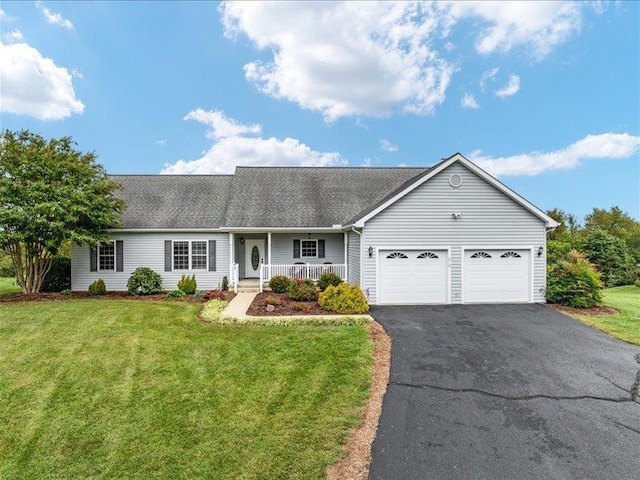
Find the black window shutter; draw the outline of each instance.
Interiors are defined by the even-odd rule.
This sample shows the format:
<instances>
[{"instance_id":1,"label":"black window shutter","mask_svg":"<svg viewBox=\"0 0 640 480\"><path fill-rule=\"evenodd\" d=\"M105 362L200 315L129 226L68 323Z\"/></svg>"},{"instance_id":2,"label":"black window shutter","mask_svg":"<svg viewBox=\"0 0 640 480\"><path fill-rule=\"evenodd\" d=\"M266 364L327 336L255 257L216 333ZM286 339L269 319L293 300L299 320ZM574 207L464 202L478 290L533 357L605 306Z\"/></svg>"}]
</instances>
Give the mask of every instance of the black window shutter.
<instances>
[{"instance_id":1,"label":"black window shutter","mask_svg":"<svg viewBox=\"0 0 640 480\"><path fill-rule=\"evenodd\" d=\"M118 239L115 243L116 249L116 272L123 272L123 241Z\"/></svg>"},{"instance_id":2,"label":"black window shutter","mask_svg":"<svg viewBox=\"0 0 640 480\"><path fill-rule=\"evenodd\" d=\"M90 271L93 272L97 271L97 248L95 247L90 247L89 256L90 254Z\"/></svg>"},{"instance_id":3,"label":"black window shutter","mask_svg":"<svg viewBox=\"0 0 640 480\"><path fill-rule=\"evenodd\" d=\"M209 259L209 271L216 271L216 241L214 240L209 240L208 244L209 252L208 251Z\"/></svg>"},{"instance_id":4,"label":"black window shutter","mask_svg":"<svg viewBox=\"0 0 640 480\"><path fill-rule=\"evenodd\" d=\"M300 240L293 240L293 258L300 258Z\"/></svg>"},{"instance_id":5,"label":"black window shutter","mask_svg":"<svg viewBox=\"0 0 640 480\"><path fill-rule=\"evenodd\" d=\"M165 267L163 271L168 272L172 271L172 241L170 240L165 240L165 244L164 248L165 254Z\"/></svg>"},{"instance_id":6,"label":"black window shutter","mask_svg":"<svg viewBox=\"0 0 640 480\"><path fill-rule=\"evenodd\" d=\"M323 239L319 239L318 242L318 258L325 258L325 240Z\"/></svg>"}]
</instances>

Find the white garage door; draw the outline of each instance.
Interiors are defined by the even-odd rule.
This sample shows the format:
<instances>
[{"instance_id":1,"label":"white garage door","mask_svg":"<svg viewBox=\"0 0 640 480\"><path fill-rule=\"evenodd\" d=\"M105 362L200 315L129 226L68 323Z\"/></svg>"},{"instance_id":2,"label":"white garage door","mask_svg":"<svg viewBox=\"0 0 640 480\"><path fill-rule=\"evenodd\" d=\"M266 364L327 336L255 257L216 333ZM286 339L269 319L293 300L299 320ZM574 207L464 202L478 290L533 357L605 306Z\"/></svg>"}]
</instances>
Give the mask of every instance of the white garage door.
<instances>
[{"instance_id":1,"label":"white garage door","mask_svg":"<svg viewBox=\"0 0 640 480\"><path fill-rule=\"evenodd\" d=\"M507 303L526 302L530 301L531 284L530 251L526 250L507 249L495 250L465 250L464 254L463 277L463 303Z\"/></svg>"},{"instance_id":2,"label":"white garage door","mask_svg":"<svg viewBox=\"0 0 640 480\"><path fill-rule=\"evenodd\" d=\"M446 250L381 250L379 254L379 266L378 303L385 304L438 304L447 302L447 281L448 259Z\"/></svg>"}]
</instances>

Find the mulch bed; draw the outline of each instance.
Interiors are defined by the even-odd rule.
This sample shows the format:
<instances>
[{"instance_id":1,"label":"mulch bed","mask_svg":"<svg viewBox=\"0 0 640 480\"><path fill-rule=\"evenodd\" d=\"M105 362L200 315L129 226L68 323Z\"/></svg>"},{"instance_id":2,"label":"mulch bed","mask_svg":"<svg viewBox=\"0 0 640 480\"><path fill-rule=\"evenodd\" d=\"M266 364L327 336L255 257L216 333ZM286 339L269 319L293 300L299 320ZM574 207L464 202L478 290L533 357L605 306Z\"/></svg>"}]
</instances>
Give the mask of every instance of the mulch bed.
<instances>
[{"instance_id":1,"label":"mulch bed","mask_svg":"<svg viewBox=\"0 0 640 480\"><path fill-rule=\"evenodd\" d=\"M246 313L252 316L295 316L318 315L336 315L336 313L331 311L325 310L320 307L317 301L311 302L297 302L293 301L285 294L277 294L270 292L264 292L257 295L248 309ZM281 305L276 305L274 311L267 311L266 299L270 297L276 297L281 301Z\"/></svg>"},{"instance_id":2,"label":"mulch bed","mask_svg":"<svg viewBox=\"0 0 640 480\"><path fill-rule=\"evenodd\" d=\"M168 301L177 302L204 303L207 301L202 298L196 298L192 295L179 298L167 298L167 292L158 294L139 296L134 296L126 292L108 292L104 295L89 295L88 292L74 292L69 295L63 295L59 293L49 293L27 294L18 293L0 296L0 303L17 302L50 301L67 300L71 299L124 300L151 301ZM225 299L228 303L236 294L232 292L225 292Z\"/></svg>"},{"instance_id":3,"label":"mulch bed","mask_svg":"<svg viewBox=\"0 0 640 480\"><path fill-rule=\"evenodd\" d=\"M546 305L562 313L574 314L583 315L591 315L595 316L602 315L609 315L621 313L619 311L613 308L605 306L599 306L588 308L574 308L566 306L555 304L548 304Z\"/></svg>"}]
</instances>

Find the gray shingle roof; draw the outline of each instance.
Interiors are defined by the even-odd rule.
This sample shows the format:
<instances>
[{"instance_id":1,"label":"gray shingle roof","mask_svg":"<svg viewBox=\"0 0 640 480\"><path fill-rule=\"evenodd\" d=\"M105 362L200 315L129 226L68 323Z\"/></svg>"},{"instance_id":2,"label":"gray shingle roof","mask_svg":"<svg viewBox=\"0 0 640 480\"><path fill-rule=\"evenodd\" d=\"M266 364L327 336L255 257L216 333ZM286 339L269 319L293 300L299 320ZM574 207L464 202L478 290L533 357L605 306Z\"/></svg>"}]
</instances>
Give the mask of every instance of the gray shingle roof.
<instances>
[{"instance_id":1,"label":"gray shingle roof","mask_svg":"<svg viewBox=\"0 0 640 480\"><path fill-rule=\"evenodd\" d=\"M127 208L121 216L124 229L190 229L228 227L330 227L335 224L347 224L384 201L397 191L428 170L424 168L310 167L238 167L234 176L210 175L113 175L112 179L124 187L117 195L125 201Z\"/></svg>"},{"instance_id":2,"label":"gray shingle roof","mask_svg":"<svg viewBox=\"0 0 640 480\"><path fill-rule=\"evenodd\" d=\"M127 207L121 216L124 229L195 229L202 228L209 229L221 226L233 176L222 175L113 175L110 178L124 186L116 195L125 201Z\"/></svg>"},{"instance_id":3,"label":"gray shingle roof","mask_svg":"<svg viewBox=\"0 0 640 480\"><path fill-rule=\"evenodd\" d=\"M238 167L234 176L232 193L225 217L225 225L231 227L330 227L335 224L344 224L355 215L375 203L396 187L426 170L419 168L279 167Z\"/></svg>"}]
</instances>

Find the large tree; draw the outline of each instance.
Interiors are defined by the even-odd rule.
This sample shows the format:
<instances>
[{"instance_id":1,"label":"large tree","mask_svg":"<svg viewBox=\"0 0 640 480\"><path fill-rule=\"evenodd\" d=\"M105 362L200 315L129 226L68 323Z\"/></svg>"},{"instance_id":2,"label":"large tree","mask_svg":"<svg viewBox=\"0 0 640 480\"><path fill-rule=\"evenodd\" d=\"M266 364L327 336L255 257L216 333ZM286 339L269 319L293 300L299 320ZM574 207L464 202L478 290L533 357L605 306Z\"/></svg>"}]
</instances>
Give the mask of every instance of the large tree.
<instances>
[{"instance_id":1,"label":"large tree","mask_svg":"<svg viewBox=\"0 0 640 480\"><path fill-rule=\"evenodd\" d=\"M14 132L6 130L0 139L0 247L11 256L18 281L24 293L38 293L53 258L67 240L81 244L96 245L107 239L108 229L120 226L118 214L124 207L124 203L113 195L120 186L109 179L103 167L96 162L96 156L93 152L83 153L74 148L75 144L70 137L46 140L42 136L26 131Z\"/></svg>"},{"instance_id":2,"label":"large tree","mask_svg":"<svg viewBox=\"0 0 640 480\"><path fill-rule=\"evenodd\" d=\"M595 208L585 218L585 228L588 230L595 230L600 229L605 231L610 234L623 240L631 250L632 254L640 261L640 223L617 206L613 206L610 210Z\"/></svg>"}]
</instances>

